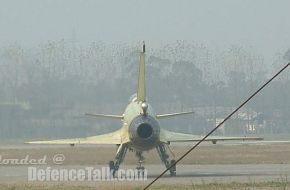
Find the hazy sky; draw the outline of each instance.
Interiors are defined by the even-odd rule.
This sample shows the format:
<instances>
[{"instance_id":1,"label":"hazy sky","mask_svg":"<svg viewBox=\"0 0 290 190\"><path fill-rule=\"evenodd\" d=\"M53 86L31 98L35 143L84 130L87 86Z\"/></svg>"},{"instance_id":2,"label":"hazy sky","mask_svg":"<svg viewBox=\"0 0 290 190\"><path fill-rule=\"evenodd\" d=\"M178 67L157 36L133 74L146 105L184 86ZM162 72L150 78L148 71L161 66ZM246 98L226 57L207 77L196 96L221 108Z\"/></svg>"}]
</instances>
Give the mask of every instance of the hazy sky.
<instances>
[{"instance_id":1,"label":"hazy sky","mask_svg":"<svg viewBox=\"0 0 290 190\"><path fill-rule=\"evenodd\" d=\"M166 0L118 0L114 1L110 0L99 1L95 0L0 0L0 42L4 44L16 41L25 46L33 45L50 40L69 39L75 36L79 43L86 43L92 41L117 42L136 43L142 40L146 40L147 44L157 45L178 40L192 40L221 47L233 44L243 44L254 47L259 52L269 57L273 56L279 48L285 48L289 47L290 41L290 0L233 0L202 0L198 1L190 0L178 0L174 1Z\"/></svg>"}]
</instances>

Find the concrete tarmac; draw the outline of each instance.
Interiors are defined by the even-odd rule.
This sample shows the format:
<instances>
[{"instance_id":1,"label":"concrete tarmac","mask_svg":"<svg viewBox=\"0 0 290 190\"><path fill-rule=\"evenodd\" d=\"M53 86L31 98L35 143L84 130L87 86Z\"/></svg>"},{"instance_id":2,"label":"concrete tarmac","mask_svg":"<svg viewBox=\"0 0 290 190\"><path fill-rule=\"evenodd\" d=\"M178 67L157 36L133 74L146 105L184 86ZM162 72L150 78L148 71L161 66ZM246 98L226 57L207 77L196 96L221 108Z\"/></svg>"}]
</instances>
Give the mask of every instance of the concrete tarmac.
<instances>
[{"instance_id":1,"label":"concrete tarmac","mask_svg":"<svg viewBox=\"0 0 290 190\"><path fill-rule=\"evenodd\" d=\"M246 164L241 165L177 165L177 177L170 177L168 173L159 181L162 183L173 184L180 183L185 184L189 184L196 183L194 184L215 182L219 183L238 182L247 182L270 181L274 181L281 180L285 178L290 175L290 164ZM0 165L0 182L28 182L28 167L32 166L7 166ZM148 173L148 182L152 181L156 177L164 170L164 165L144 165ZM51 167L51 169L83 169L87 167L101 168L103 167L108 167L104 165L90 166L70 166L47 165L43 166L33 166L31 167L44 168ZM135 166L131 165L120 167L123 169L135 169ZM82 184L91 183L87 180L83 180ZM145 182L141 183L144 185Z\"/></svg>"}]
</instances>

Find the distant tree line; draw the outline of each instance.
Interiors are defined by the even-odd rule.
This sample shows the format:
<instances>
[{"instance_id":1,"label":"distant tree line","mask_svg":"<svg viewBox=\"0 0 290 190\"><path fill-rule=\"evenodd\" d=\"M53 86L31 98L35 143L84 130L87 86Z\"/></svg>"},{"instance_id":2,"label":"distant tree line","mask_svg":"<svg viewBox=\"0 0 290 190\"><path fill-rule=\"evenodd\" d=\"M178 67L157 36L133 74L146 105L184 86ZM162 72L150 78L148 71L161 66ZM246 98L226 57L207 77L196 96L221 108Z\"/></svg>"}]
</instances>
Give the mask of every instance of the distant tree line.
<instances>
[{"instance_id":1,"label":"distant tree line","mask_svg":"<svg viewBox=\"0 0 290 190\"><path fill-rule=\"evenodd\" d=\"M33 48L23 48L18 44L2 47L0 51L0 138L52 138L86 136L111 131L120 127L121 122L84 118L83 112L122 113L130 96L136 92L139 55L139 47L126 44L108 44L100 42L94 42L86 47L81 46L76 42L62 40L45 43ZM263 57L250 48L236 45L224 50L215 50L200 43L184 41L178 41L159 48L147 48L146 66L148 98L158 113L163 113L193 109L197 112L192 116L188 116L162 121L162 125L172 130L200 134L204 133L216 125L218 119L222 118L265 81L278 68L290 60L286 50L279 50L275 62L270 64L265 62ZM289 98L290 86L290 72L287 71L234 117L229 121L223 134L253 134L290 133L290 102ZM251 130L251 126L255 126L255 130Z\"/></svg>"}]
</instances>

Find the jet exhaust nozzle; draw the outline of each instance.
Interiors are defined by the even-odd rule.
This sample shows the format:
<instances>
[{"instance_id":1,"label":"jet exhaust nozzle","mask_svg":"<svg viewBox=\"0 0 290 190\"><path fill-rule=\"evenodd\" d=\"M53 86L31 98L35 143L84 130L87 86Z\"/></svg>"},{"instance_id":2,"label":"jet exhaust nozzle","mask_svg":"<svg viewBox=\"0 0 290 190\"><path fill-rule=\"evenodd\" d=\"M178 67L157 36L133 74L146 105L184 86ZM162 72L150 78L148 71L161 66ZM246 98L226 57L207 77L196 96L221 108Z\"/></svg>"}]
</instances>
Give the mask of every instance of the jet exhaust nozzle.
<instances>
[{"instance_id":1,"label":"jet exhaust nozzle","mask_svg":"<svg viewBox=\"0 0 290 190\"><path fill-rule=\"evenodd\" d=\"M142 123L144 124L139 125L137 129L137 133L140 138L146 139L152 136L153 132L152 126L146 123Z\"/></svg>"},{"instance_id":2,"label":"jet exhaust nozzle","mask_svg":"<svg viewBox=\"0 0 290 190\"><path fill-rule=\"evenodd\" d=\"M130 138L132 142L132 146L140 150L148 150L154 148L156 144L159 140L160 128L158 121L154 118L148 115L140 115L136 117L135 117L130 124L129 127Z\"/></svg>"}]
</instances>

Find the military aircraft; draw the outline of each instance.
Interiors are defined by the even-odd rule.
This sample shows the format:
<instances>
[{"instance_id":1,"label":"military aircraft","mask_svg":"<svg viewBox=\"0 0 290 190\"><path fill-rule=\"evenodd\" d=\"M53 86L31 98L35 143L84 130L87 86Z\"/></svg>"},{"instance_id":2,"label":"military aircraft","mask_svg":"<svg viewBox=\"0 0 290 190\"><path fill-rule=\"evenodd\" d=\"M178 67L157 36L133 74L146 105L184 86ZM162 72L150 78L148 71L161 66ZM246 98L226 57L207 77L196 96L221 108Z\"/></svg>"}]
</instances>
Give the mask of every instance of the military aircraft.
<instances>
[{"instance_id":1,"label":"military aircraft","mask_svg":"<svg viewBox=\"0 0 290 190\"><path fill-rule=\"evenodd\" d=\"M160 157L166 168L168 168L176 161L168 159L172 153L169 147L171 142L176 142L201 141L202 136L174 132L161 128L159 121L161 119L195 113L193 112L185 112L161 114L156 114L146 98L145 71L145 45L143 42L142 50L140 53L139 72L138 81L137 94L132 97L127 107L122 115L98 114L86 113L87 116L101 118L99 117L122 120L122 128L116 131L111 133L83 138L65 139L46 141L38 141L26 142L30 144L67 144L71 145L82 144L113 144L118 146L114 161L110 161L109 164L110 169L114 174L118 169L120 165L123 161L128 150L132 150L135 151L138 162L137 170L144 173L144 168L142 164L144 160L143 152L153 149L156 149ZM231 137L211 136L205 140L215 143L218 141L239 140L262 140L262 138L256 137ZM170 176L176 176L176 165L170 169Z\"/></svg>"}]
</instances>

